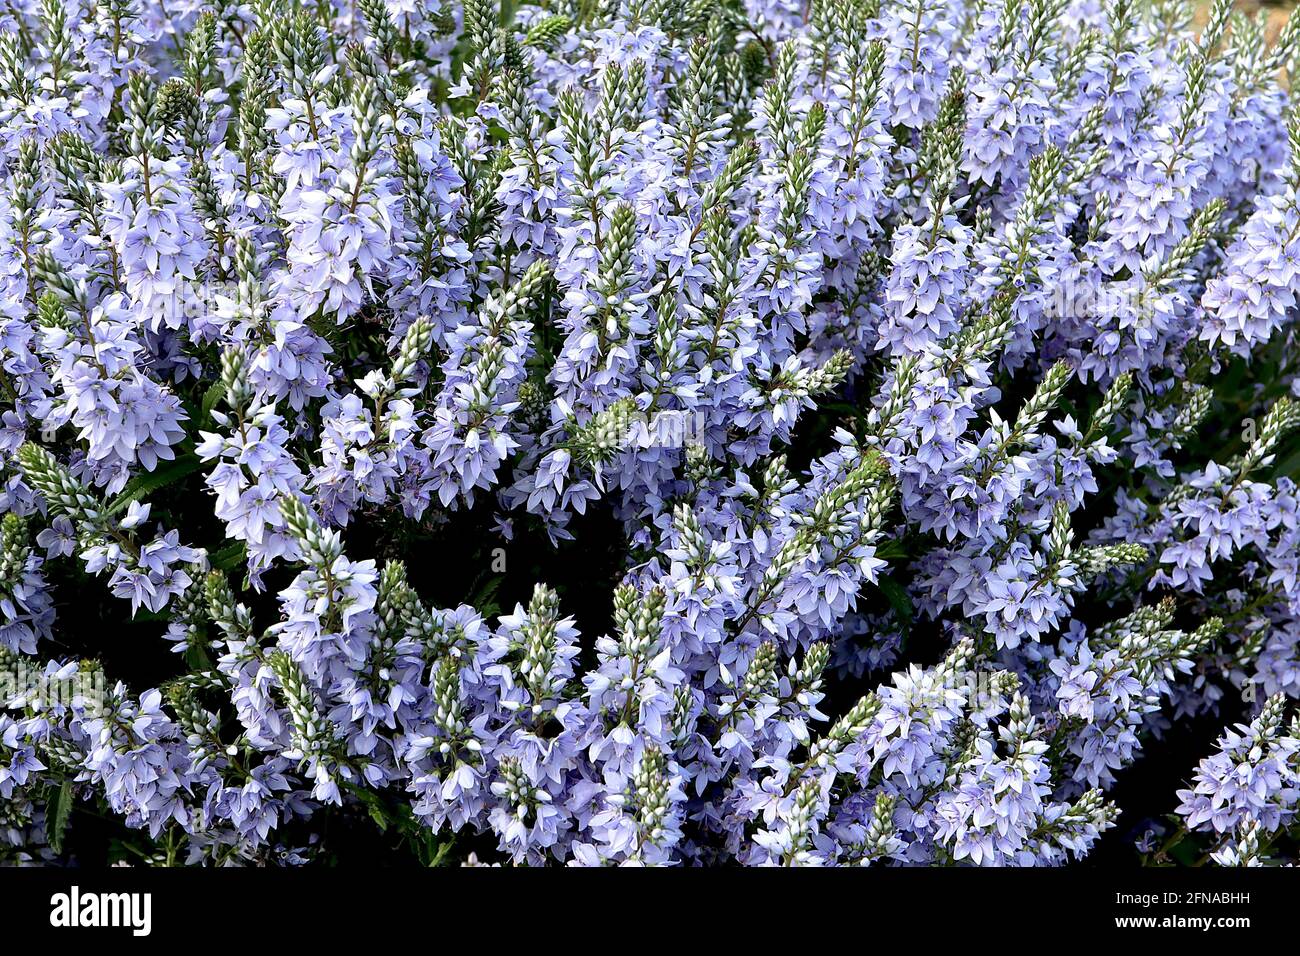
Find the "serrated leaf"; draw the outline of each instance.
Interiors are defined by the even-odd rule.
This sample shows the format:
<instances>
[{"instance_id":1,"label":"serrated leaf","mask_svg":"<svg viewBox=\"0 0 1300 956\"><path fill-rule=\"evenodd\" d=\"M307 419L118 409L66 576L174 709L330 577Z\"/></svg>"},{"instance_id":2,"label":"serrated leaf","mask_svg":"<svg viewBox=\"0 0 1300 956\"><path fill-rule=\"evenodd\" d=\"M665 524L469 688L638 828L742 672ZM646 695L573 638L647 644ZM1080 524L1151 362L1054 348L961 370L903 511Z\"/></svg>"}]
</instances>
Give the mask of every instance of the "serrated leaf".
<instances>
[{"instance_id":1,"label":"serrated leaf","mask_svg":"<svg viewBox=\"0 0 1300 956\"><path fill-rule=\"evenodd\" d=\"M151 472L138 475L130 481L119 495L110 502L107 510L110 515L119 513L129 507L132 502L138 501L159 490L175 483L201 469L204 463L196 456L190 455L182 455L172 462Z\"/></svg>"},{"instance_id":2,"label":"serrated leaf","mask_svg":"<svg viewBox=\"0 0 1300 956\"><path fill-rule=\"evenodd\" d=\"M472 606L485 618L490 618L500 615L501 607L496 598L504 577L499 575L489 578L474 589L468 602Z\"/></svg>"},{"instance_id":3,"label":"serrated leaf","mask_svg":"<svg viewBox=\"0 0 1300 956\"><path fill-rule=\"evenodd\" d=\"M47 807L46 829L49 846L57 854L62 854L63 844L74 801L72 781L65 780L51 798Z\"/></svg>"},{"instance_id":4,"label":"serrated leaf","mask_svg":"<svg viewBox=\"0 0 1300 956\"><path fill-rule=\"evenodd\" d=\"M205 391L201 403L201 421L205 423L211 422L211 415L216 406L224 397L226 393L226 387L223 381L218 380Z\"/></svg>"},{"instance_id":5,"label":"serrated leaf","mask_svg":"<svg viewBox=\"0 0 1300 956\"><path fill-rule=\"evenodd\" d=\"M229 571L244 562L247 553L245 543L241 541L236 541L218 550L209 554L209 563L212 568L223 571Z\"/></svg>"}]
</instances>

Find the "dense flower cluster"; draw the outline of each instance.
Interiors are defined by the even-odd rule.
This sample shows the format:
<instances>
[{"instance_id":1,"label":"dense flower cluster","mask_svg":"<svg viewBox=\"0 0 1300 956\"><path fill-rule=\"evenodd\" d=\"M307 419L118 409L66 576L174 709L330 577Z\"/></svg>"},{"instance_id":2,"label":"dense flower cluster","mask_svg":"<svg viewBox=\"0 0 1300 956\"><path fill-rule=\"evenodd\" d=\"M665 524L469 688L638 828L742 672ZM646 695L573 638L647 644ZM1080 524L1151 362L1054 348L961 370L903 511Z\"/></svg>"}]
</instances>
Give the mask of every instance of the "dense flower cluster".
<instances>
[{"instance_id":1,"label":"dense flower cluster","mask_svg":"<svg viewBox=\"0 0 1300 956\"><path fill-rule=\"evenodd\" d=\"M550 0L538 6L440 0L13 0L0 22L0 664L10 680L0 718L0 859L59 860L78 806L97 805L169 862L308 862L322 849L312 815L349 812L399 830L422 859L544 864L1055 865L1085 857L1121 812L1104 795L1152 738L1199 714L1240 716L1143 846L1163 859L1185 840L1223 864L1292 859L1300 784L1300 641L1300 504L1294 484L1300 270L1300 123L1278 78L1300 50L1300 17L1275 38L1222 0L1197 31L1182 3L1127 0ZM524 535L564 549L595 511L619 528L620 571L601 598L610 623L591 633L545 579L508 614L475 600L432 607L413 582L422 547L457 548L452 519L486 512L503 554ZM62 651L67 581L109 589L132 617L165 622L172 676L151 688L125 668ZM407 529L405 560L367 557L365 528Z\"/></svg>"}]
</instances>

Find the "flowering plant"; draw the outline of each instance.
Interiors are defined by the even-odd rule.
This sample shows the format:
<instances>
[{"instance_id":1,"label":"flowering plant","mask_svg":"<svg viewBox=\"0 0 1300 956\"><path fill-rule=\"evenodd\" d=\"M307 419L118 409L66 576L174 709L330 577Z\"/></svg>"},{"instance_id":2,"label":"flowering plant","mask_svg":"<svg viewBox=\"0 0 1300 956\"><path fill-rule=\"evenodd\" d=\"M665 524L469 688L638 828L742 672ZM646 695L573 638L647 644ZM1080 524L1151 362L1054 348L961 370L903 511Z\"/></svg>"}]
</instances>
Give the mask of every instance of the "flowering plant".
<instances>
[{"instance_id":1,"label":"flowering plant","mask_svg":"<svg viewBox=\"0 0 1300 956\"><path fill-rule=\"evenodd\" d=\"M1198 33L1183 2L1114 0L545 0L539 5L403 0L15 0L0 17L0 571L0 858L23 863L102 857L110 837L151 863L302 863L342 852L328 820L359 820L424 863L1062 865L1116 840L1148 861L1294 862L1300 767L1300 527L1297 499L1300 118L1278 78L1300 51L1300 17L1267 43L1263 24L1218 1ZM1106 797L1153 741L1205 722L1245 721L1132 814Z\"/></svg>"}]
</instances>

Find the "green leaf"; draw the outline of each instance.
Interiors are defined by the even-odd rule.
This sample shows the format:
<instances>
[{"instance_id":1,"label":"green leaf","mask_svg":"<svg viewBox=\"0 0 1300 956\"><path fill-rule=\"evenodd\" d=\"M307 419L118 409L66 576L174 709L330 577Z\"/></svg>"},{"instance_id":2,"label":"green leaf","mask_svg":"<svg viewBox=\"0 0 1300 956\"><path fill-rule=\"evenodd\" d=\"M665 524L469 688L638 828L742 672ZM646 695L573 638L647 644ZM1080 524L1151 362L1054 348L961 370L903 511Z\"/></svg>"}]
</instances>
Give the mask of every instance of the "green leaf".
<instances>
[{"instance_id":1,"label":"green leaf","mask_svg":"<svg viewBox=\"0 0 1300 956\"><path fill-rule=\"evenodd\" d=\"M1294 479L1300 476L1300 448L1285 457L1278 460L1273 467L1273 472L1275 476L1282 477L1288 477Z\"/></svg>"},{"instance_id":2,"label":"green leaf","mask_svg":"<svg viewBox=\"0 0 1300 956\"><path fill-rule=\"evenodd\" d=\"M192 644L185 649L184 657L187 667L194 672L208 672L215 669L205 647L200 644Z\"/></svg>"},{"instance_id":3,"label":"green leaf","mask_svg":"<svg viewBox=\"0 0 1300 956\"><path fill-rule=\"evenodd\" d=\"M386 832L392 822L386 806L382 798L378 795L364 786L355 784L345 784L347 790L365 805L368 814L378 827L381 833Z\"/></svg>"},{"instance_id":4,"label":"green leaf","mask_svg":"<svg viewBox=\"0 0 1300 956\"><path fill-rule=\"evenodd\" d=\"M72 781L65 779L59 788L52 796L47 807L47 838L50 848L57 854L62 854L63 843L74 801Z\"/></svg>"},{"instance_id":5,"label":"green leaf","mask_svg":"<svg viewBox=\"0 0 1300 956\"><path fill-rule=\"evenodd\" d=\"M877 586L886 598L904 627L910 627L914 614L914 608L910 596L904 587L891 577L887 575L882 575L877 582Z\"/></svg>"},{"instance_id":6,"label":"green leaf","mask_svg":"<svg viewBox=\"0 0 1300 956\"><path fill-rule=\"evenodd\" d=\"M430 838L429 843L423 855L424 859L424 865L428 867L438 867L443 866L448 855L455 845L453 840L440 841L435 838Z\"/></svg>"},{"instance_id":7,"label":"green leaf","mask_svg":"<svg viewBox=\"0 0 1300 956\"><path fill-rule=\"evenodd\" d=\"M206 390L201 401L201 408L202 414L200 420L204 424L212 422L212 413L216 406L224 397L226 393L225 383L219 380Z\"/></svg>"},{"instance_id":8,"label":"green leaf","mask_svg":"<svg viewBox=\"0 0 1300 956\"><path fill-rule=\"evenodd\" d=\"M246 557L246 544L241 541L235 541L217 551L209 553L209 563L214 570L229 571L244 562Z\"/></svg>"},{"instance_id":9,"label":"green leaf","mask_svg":"<svg viewBox=\"0 0 1300 956\"><path fill-rule=\"evenodd\" d=\"M889 560L908 557L908 550L902 541L896 539L887 541L878 547L875 552L875 556L883 560Z\"/></svg>"},{"instance_id":10,"label":"green leaf","mask_svg":"<svg viewBox=\"0 0 1300 956\"><path fill-rule=\"evenodd\" d=\"M172 462L153 471L138 475L129 481L121 493L111 501L108 507L108 515L117 514L126 509L130 504L179 481L204 467L202 461L195 455L182 455Z\"/></svg>"},{"instance_id":11,"label":"green leaf","mask_svg":"<svg viewBox=\"0 0 1300 956\"><path fill-rule=\"evenodd\" d=\"M1169 850L1169 854L1180 864L1184 866L1193 866L1198 858L1198 848L1192 839L1185 837L1176 844Z\"/></svg>"},{"instance_id":12,"label":"green leaf","mask_svg":"<svg viewBox=\"0 0 1300 956\"><path fill-rule=\"evenodd\" d=\"M171 622L174 616L171 612L166 610L157 612L145 610L141 610L132 615L131 620L133 623L142 622L146 623L153 622Z\"/></svg>"},{"instance_id":13,"label":"green leaf","mask_svg":"<svg viewBox=\"0 0 1300 956\"><path fill-rule=\"evenodd\" d=\"M473 589L467 603L474 608L485 618L490 618L499 615L501 611L500 603L496 599L499 590L504 576L498 575L479 582Z\"/></svg>"}]
</instances>

